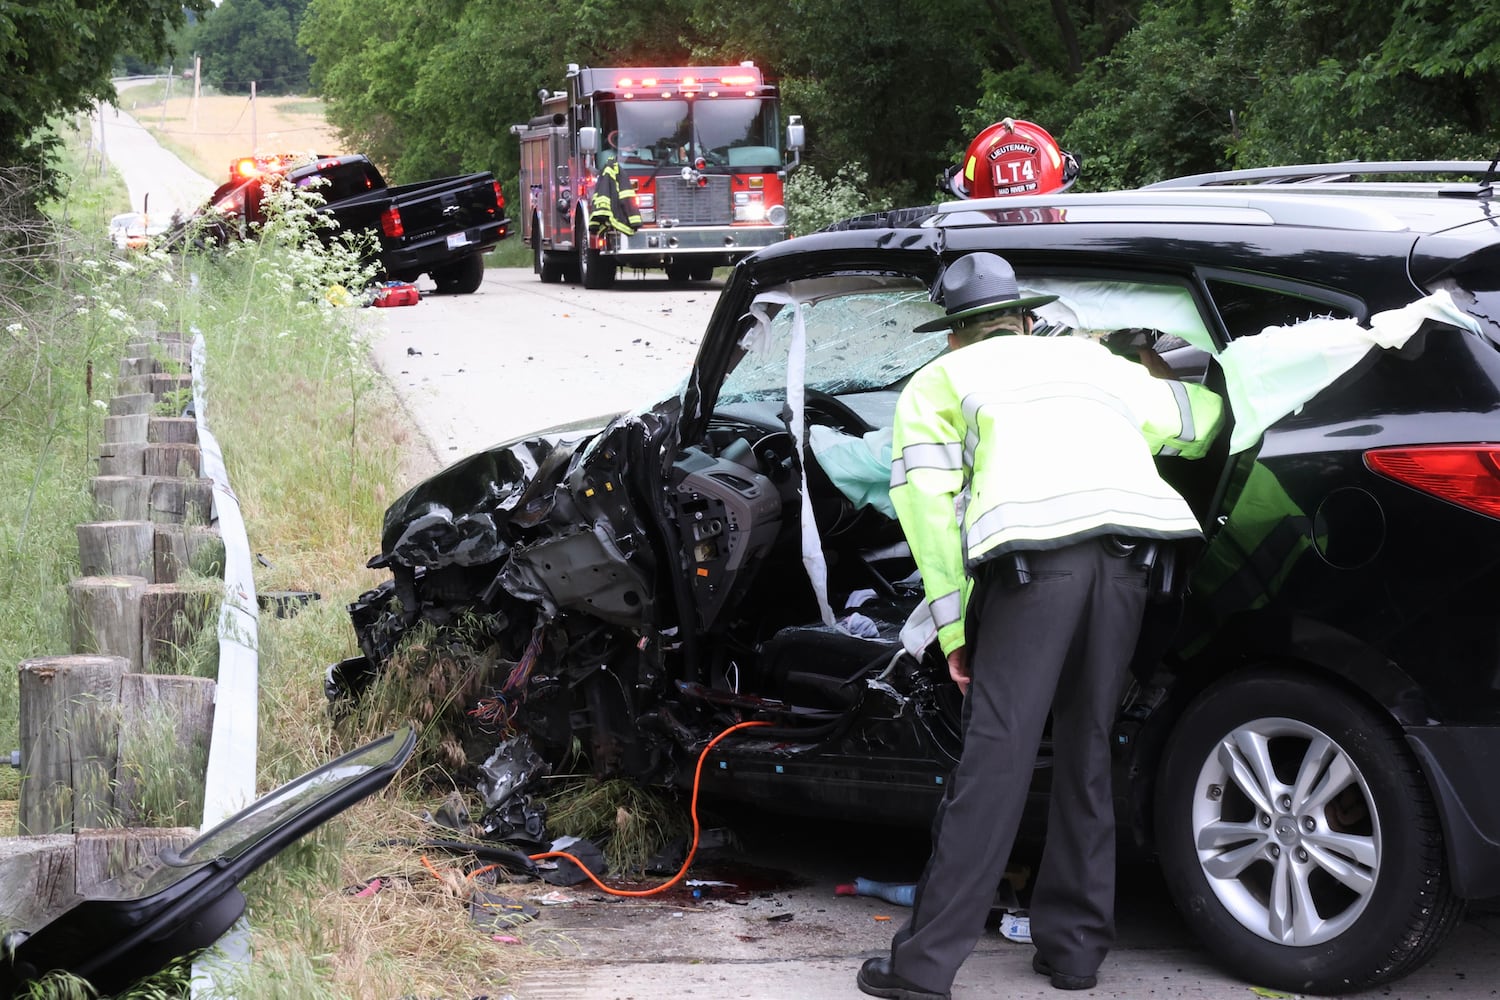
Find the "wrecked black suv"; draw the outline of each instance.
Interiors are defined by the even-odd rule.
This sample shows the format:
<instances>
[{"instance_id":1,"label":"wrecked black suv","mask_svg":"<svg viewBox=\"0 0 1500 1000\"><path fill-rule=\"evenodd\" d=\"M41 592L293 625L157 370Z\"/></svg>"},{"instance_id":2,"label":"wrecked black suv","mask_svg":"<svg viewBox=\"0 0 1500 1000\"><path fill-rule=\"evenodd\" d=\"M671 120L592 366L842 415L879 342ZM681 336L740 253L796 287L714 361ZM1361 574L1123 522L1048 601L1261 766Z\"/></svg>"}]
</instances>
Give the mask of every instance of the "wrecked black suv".
<instances>
[{"instance_id":1,"label":"wrecked black suv","mask_svg":"<svg viewBox=\"0 0 1500 1000\"><path fill-rule=\"evenodd\" d=\"M1159 460L1202 521L1207 541L1184 553L1171 598L1152 607L1116 726L1118 809L1125 841L1159 858L1174 897L1216 956L1251 981L1302 992L1346 992L1400 976L1423 962L1461 915L1463 899L1500 894L1500 799L1489 791L1500 740L1500 262L1500 223L1484 163L1319 166L1189 178L1137 191L971 201L865 217L760 252L734 269L680 393L595 429L545 432L471 456L415 487L389 509L375 566L392 577L350 608L363 655L330 669L330 695L347 698L382 675L417 631L484 652L468 710L488 724L489 747L516 738L550 761L581 747L597 773L684 787L707 740L741 719L773 723L723 741L706 757L702 792L788 812L927 825L960 749L960 698L935 647L925 646L921 586L886 492L893 405L906 379L943 349L943 334L912 331L941 310L928 296L944 265L973 250L998 252L1014 264L1025 294L1054 294L1038 333L1099 338L1114 350L1223 392L1233 418L1205 461ZM1046 804L1049 749L1035 766L1033 807Z\"/></svg>"}]
</instances>

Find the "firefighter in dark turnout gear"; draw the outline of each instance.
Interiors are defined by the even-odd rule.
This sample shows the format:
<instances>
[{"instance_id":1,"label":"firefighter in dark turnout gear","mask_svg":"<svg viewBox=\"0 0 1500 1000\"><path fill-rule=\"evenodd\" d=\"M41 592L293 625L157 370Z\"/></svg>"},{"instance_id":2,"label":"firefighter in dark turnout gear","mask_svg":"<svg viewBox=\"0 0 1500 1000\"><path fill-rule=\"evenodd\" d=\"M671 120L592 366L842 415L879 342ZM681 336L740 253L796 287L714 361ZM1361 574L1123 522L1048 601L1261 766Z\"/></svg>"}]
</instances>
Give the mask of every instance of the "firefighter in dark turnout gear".
<instances>
[{"instance_id":1,"label":"firefighter in dark turnout gear","mask_svg":"<svg viewBox=\"0 0 1500 1000\"><path fill-rule=\"evenodd\" d=\"M599 234L613 230L628 236L634 234L642 222L637 204L636 191L633 184L622 181L618 152L615 148L617 133L611 133L611 153L609 161L600 172L596 182L591 202L590 227L592 232Z\"/></svg>"}]
</instances>

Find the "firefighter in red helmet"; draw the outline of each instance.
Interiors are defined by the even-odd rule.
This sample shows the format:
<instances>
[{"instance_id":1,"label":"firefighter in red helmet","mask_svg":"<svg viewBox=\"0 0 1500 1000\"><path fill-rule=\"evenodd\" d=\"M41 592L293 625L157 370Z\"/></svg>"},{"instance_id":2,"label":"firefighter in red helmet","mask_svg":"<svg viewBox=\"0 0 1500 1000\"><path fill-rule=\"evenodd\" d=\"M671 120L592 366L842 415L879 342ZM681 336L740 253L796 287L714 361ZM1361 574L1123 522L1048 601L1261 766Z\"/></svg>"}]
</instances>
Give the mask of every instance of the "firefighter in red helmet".
<instances>
[{"instance_id":1,"label":"firefighter in red helmet","mask_svg":"<svg viewBox=\"0 0 1500 1000\"><path fill-rule=\"evenodd\" d=\"M1047 193L1066 190L1076 179L1080 169L1077 158L1061 149L1051 135L1043 128L1029 121L1007 118L982 130L967 147L962 165L950 168L945 177L947 189L960 198L985 198Z\"/></svg>"}]
</instances>

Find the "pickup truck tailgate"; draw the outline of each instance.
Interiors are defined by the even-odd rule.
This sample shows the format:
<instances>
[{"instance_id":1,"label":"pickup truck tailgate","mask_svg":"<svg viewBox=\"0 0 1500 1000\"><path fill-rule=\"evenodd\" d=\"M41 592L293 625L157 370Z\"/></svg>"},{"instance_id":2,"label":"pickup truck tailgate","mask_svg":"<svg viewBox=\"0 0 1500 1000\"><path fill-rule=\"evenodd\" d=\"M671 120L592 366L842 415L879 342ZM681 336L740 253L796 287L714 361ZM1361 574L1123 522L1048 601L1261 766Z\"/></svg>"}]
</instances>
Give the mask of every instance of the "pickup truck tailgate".
<instances>
[{"instance_id":1,"label":"pickup truck tailgate","mask_svg":"<svg viewBox=\"0 0 1500 1000\"><path fill-rule=\"evenodd\" d=\"M401 222L408 240L418 241L433 235L459 232L502 219L503 213L497 202L493 178L488 172L388 188L385 192L400 213Z\"/></svg>"}]
</instances>

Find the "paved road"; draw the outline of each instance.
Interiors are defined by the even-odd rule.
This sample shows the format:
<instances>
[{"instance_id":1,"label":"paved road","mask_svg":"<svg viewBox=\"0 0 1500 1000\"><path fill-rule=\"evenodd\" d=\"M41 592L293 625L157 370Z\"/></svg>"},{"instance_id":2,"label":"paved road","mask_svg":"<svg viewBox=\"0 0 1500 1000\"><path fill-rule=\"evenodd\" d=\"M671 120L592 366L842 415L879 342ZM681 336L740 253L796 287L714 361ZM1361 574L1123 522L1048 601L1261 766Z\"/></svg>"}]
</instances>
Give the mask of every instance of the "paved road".
<instances>
[{"instance_id":1,"label":"paved road","mask_svg":"<svg viewBox=\"0 0 1500 1000\"><path fill-rule=\"evenodd\" d=\"M548 907L524 933L548 955L511 986L518 1000L696 997L713 998L856 998L853 975L863 957L881 953L906 912L877 900L834 897L833 886L857 876L913 880L924 859L925 839L869 828L851 830L790 820L741 827L745 850L724 870L727 878L755 877L762 887L735 903L720 900L614 901L592 892L575 892L576 904ZM423 465L445 464L489 444L561 422L625 409L649 401L684 377L714 302L718 285L672 290L660 279L624 277L610 293L540 283L528 270L491 270L475 296L429 296L413 307L364 311L372 326L374 363L389 377L430 448ZM1251 987L1221 973L1196 947L1151 867L1131 867L1123 875L1118 910L1121 939L1090 996L1105 998L1173 997L1231 1000L1254 998ZM1500 993L1500 910L1478 908L1428 966L1404 980L1370 995L1403 998L1489 997ZM957 978L955 1000L986 997L1037 998L1058 995L1029 971L1030 949L990 932ZM136 194L191 189L195 175L175 157L145 149L131 154L117 135L144 136L122 124L106 136L112 160Z\"/></svg>"},{"instance_id":2,"label":"paved road","mask_svg":"<svg viewBox=\"0 0 1500 1000\"><path fill-rule=\"evenodd\" d=\"M527 941L556 956L540 967L531 968L511 987L517 1000L647 1000L681 996L719 1000L853 1000L862 996L852 978L864 958L886 953L891 935L910 912L877 899L836 897L832 887L857 875L899 881L916 877L925 855L926 838L884 830L782 820L736 827L746 843L742 860L703 877L768 881L775 886L739 902L609 900L594 891L576 892L584 903L541 907L541 917L524 931ZM1122 865L1117 910L1120 941L1101 969L1099 988L1080 996L1113 1000L1188 998L1195 1000L1247 1000L1283 994L1261 992L1221 971L1197 945L1189 928L1172 907L1154 865ZM1470 916L1430 964L1405 980L1362 995L1413 999L1495 997L1500 960L1500 920L1490 913ZM953 1000L1040 1000L1061 995L1030 970L1032 949L989 930L958 974Z\"/></svg>"},{"instance_id":3,"label":"paved road","mask_svg":"<svg viewBox=\"0 0 1500 1000\"><path fill-rule=\"evenodd\" d=\"M673 288L661 277L621 277L613 291L592 293L573 285L543 285L530 269L489 269L478 293L456 296L426 295L414 306L374 310L374 358L405 400L413 419L431 444L436 461L442 465L494 443L566 422L641 408L667 396L686 374L719 292L720 282Z\"/></svg>"},{"instance_id":4,"label":"paved road","mask_svg":"<svg viewBox=\"0 0 1500 1000\"><path fill-rule=\"evenodd\" d=\"M130 114L111 105L99 105L91 118L94 148L103 154L107 162L119 171L126 183L132 211L149 210L150 215L169 218L177 211L186 216L208 199L216 187L215 183L192 170L177 156L161 147L153 136ZM147 81L119 81L117 89L122 90Z\"/></svg>"}]
</instances>

